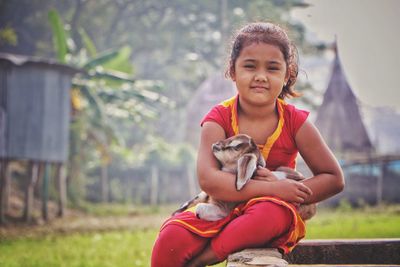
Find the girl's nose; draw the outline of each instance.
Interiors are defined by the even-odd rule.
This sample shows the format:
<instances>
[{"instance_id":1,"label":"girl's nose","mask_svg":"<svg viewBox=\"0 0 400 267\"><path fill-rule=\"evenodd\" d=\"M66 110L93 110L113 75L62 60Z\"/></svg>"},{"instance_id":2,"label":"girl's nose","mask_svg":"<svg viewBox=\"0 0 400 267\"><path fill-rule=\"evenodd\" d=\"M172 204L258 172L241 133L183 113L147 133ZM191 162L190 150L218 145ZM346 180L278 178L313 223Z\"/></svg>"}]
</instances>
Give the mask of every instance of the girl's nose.
<instances>
[{"instance_id":1,"label":"girl's nose","mask_svg":"<svg viewBox=\"0 0 400 267\"><path fill-rule=\"evenodd\" d=\"M256 74L255 79L255 81L260 82L267 82L268 80L266 76L267 75L261 74Z\"/></svg>"}]
</instances>

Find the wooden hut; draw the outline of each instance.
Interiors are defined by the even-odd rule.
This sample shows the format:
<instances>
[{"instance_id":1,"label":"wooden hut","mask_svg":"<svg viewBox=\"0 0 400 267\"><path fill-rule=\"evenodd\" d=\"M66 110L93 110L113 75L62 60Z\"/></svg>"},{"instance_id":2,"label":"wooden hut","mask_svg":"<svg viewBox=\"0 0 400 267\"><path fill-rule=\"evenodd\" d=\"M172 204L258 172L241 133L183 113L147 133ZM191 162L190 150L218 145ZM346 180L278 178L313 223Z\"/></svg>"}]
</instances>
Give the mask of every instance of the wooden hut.
<instances>
[{"instance_id":1,"label":"wooden hut","mask_svg":"<svg viewBox=\"0 0 400 267\"><path fill-rule=\"evenodd\" d=\"M192 98L188 104L187 109L186 131L186 135L185 139L189 142L195 146L197 146L199 139L200 127L200 123L202 119L212 107L224 100L230 98L236 94L236 88L233 82L224 77L224 76L220 73L212 75L201 84Z\"/></svg>"},{"instance_id":2,"label":"wooden hut","mask_svg":"<svg viewBox=\"0 0 400 267\"><path fill-rule=\"evenodd\" d=\"M8 188L10 183L10 179L7 170L8 163L12 160L29 160L30 168L26 191L24 216L28 221L31 215L33 192L33 188L40 175L44 173L44 183L48 178L49 171L44 166L51 164L55 166L60 186L60 212L62 216L65 195L65 191L61 165L67 160L68 150L70 107L70 96L71 78L78 70L70 67L45 60L29 57L0 53L0 161L1 165L0 180L0 220L4 222L4 216L7 209ZM43 217L47 220L47 193L45 189L43 201Z\"/></svg>"},{"instance_id":3,"label":"wooden hut","mask_svg":"<svg viewBox=\"0 0 400 267\"><path fill-rule=\"evenodd\" d=\"M372 144L365 127L360 113L357 99L349 85L342 67L340 59L337 50L336 44L334 45L335 57L331 77L328 86L324 95L323 102L317 112L317 117L315 123L328 145L339 158L349 158L361 155L367 155L372 152L373 148Z\"/></svg>"}]
</instances>

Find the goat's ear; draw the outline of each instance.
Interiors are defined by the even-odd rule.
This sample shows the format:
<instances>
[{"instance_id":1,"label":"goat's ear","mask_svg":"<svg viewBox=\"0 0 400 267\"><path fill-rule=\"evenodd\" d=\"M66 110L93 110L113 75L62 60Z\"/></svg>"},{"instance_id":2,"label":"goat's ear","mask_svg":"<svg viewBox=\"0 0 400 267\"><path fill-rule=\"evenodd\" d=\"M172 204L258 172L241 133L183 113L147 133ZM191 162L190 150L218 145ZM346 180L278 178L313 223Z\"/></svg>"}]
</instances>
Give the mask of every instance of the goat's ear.
<instances>
[{"instance_id":1,"label":"goat's ear","mask_svg":"<svg viewBox=\"0 0 400 267\"><path fill-rule=\"evenodd\" d=\"M257 157L253 154L248 153L250 154L245 154L238 159L238 163L236 179L236 188L238 191L241 190L248 181L253 175L257 168Z\"/></svg>"}]
</instances>

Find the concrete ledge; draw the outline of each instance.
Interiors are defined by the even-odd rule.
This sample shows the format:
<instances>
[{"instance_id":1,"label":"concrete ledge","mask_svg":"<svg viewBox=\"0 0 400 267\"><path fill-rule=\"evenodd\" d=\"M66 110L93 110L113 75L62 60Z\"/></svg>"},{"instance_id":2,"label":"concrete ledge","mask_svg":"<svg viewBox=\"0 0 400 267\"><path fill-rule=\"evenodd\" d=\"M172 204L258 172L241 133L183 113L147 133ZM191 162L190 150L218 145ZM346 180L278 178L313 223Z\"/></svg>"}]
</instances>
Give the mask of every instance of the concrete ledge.
<instances>
[{"instance_id":1,"label":"concrete ledge","mask_svg":"<svg viewBox=\"0 0 400 267\"><path fill-rule=\"evenodd\" d=\"M333 267L356 266L387 266L400 266L400 239L366 239L314 240L307 240L301 241L297 247L289 254L282 257L281 253L276 249L266 248L260 248L248 249L229 255L227 262L227 267L246 267L255 266L282 267L289 266L293 267L316 266L320 267L327 266Z\"/></svg>"},{"instance_id":2,"label":"concrete ledge","mask_svg":"<svg viewBox=\"0 0 400 267\"><path fill-rule=\"evenodd\" d=\"M374 264L378 265L385 264L395 265L400 264L400 239L395 239L351 239L329 240L307 240L301 241L297 247L288 255L283 256L285 260L292 264L353 264L351 265Z\"/></svg>"},{"instance_id":3,"label":"concrete ledge","mask_svg":"<svg viewBox=\"0 0 400 267\"><path fill-rule=\"evenodd\" d=\"M259 266L278 267L284 267L288 266L288 262L282 259L282 255L277 249L269 248L257 248L253 249L246 249L236 253L229 255L227 262L227 267L242 267Z\"/></svg>"}]
</instances>

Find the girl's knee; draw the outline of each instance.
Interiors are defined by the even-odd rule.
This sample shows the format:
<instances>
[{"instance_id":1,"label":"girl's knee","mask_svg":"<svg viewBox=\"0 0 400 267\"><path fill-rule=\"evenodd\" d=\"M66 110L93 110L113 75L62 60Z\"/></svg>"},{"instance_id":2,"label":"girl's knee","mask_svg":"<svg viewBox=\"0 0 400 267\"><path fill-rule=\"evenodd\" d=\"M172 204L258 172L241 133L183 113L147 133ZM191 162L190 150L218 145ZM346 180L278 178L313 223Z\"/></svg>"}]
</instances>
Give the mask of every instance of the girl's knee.
<instances>
[{"instance_id":1,"label":"girl's knee","mask_svg":"<svg viewBox=\"0 0 400 267\"><path fill-rule=\"evenodd\" d=\"M222 259L231 253L245 248L265 245L288 232L292 223L292 215L289 209L281 205L270 202L260 202L250 207L240 216L228 224L218 236L212 240L211 246L218 258Z\"/></svg>"},{"instance_id":2,"label":"girl's knee","mask_svg":"<svg viewBox=\"0 0 400 267\"><path fill-rule=\"evenodd\" d=\"M287 231L290 227L292 223L293 217L292 212L287 207L271 202L261 202L254 205L248 209L245 214L251 215L249 217L253 219L254 223L259 225L261 221L263 224L272 227L276 230L276 234L283 233Z\"/></svg>"}]
</instances>

